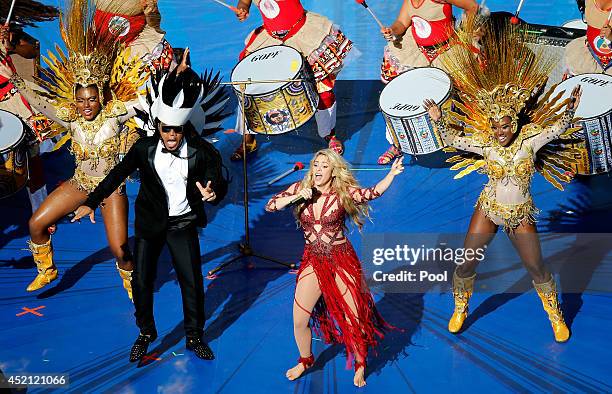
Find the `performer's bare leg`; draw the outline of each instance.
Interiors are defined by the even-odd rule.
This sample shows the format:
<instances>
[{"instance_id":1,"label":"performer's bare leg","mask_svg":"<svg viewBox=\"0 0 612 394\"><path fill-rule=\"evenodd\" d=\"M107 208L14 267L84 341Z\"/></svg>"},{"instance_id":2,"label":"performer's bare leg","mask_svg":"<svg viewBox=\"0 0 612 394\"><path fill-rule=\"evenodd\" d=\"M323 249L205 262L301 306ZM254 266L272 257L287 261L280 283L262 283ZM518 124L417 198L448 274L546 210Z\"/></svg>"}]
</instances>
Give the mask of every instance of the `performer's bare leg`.
<instances>
[{"instance_id":1,"label":"performer's bare leg","mask_svg":"<svg viewBox=\"0 0 612 394\"><path fill-rule=\"evenodd\" d=\"M464 248L475 250L483 247L491 242L498 230L498 226L494 223L483 213L481 209L477 207L474 212L471 219L464 243ZM480 261L472 257L472 259L466 259L465 263L457 267L456 272L459 277L465 278L473 276L475 273L476 268Z\"/></svg>"},{"instance_id":2,"label":"performer's bare leg","mask_svg":"<svg viewBox=\"0 0 612 394\"><path fill-rule=\"evenodd\" d=\"M120 268L128 271L132 271L134 265L133 260L128 243L127 220L129 207L127 196L123 193L116 191L112 195L105 199L100 209L104 222L107 237L110 249L115 257Z\"/></svg>"},{"instance_id":3,"label":"performer's bare leg","mask_svg":"<svg viewBox=\"0 0 612 394\"><path fill-rule=\"evenodd\" d=\"M509 237L517 251L525 267L535 283L544 283L549 281L551 277L551 273L547 269L542 261L541 246L536 226L525 221L515 229L513 233L508 234Z\"/></svg>"},{"instance_id":4,"label":"performer's bare leg","mask_svg":"<svg viewBox=\"0 0 612 394\"><path fill-rule=\"evenodd\" d=\"M303 270L297 282L293 307L294 333L296 343L301 357L305 358L312 355L312 333L309 324L311 313L320 297L321 293L318 280L313 268L310 266ZM286 377L290 380L295 380L304 373L305 369L303 363L298 363L297 365L286 372Z\"/></svg>"},{"instance_id":5,"label":"performer's bare leg","mask_svg":"<svg viewBox=\"0 0 612 394\"><path fill-rule=\"evenodd\" d=\"M29 229L32 242L36 244L44 244L49 240L50 236L48 230L49 226L53 225L65 216L70 213L83 204L87 197L86 193L80 190L70 182L64 182L50 194L48 196L32 216L29 221Z\"/></svg>"},{"instance_id":6,"label":"performer's bare leg","mask_svg":"<svg viewBox=\"0 0 612 394\"><path fill-rule=\"evenodd\" d=\"M345 283L343 278L346 278L352 282L351 284L354 289L358 288L353 277L351 279L345 271L342 275L336 275L336 284L340 293L347 304L352 315L353 319L346 316L346 323L349 325L353 325L353 321L359 326L359 320L356 303L353 295L349 290L349 286ZM365 356L367 353L367 349L352 349L356 362L360 366L355 370L354 381L355 386L362 387L366 385L365 376Z\"/></svg>"}]
</instances>

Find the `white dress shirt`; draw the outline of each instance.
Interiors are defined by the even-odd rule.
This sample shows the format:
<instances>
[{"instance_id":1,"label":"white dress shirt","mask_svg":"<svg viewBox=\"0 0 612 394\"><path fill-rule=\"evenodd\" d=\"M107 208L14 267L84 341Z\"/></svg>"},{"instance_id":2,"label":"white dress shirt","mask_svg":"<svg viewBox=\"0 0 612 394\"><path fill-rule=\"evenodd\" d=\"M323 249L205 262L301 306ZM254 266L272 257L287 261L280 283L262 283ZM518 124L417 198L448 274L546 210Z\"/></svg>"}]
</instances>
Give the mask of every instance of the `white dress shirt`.
<instances>
[{"instance_id":1,"label":"white dress shirt","mask_svg":"<svg viewBox=\"0 0 612 394\"><path fill-rule=\"evenodd\" d=\"M169 212L169 216L178 216L187 213L191 211L187 198L186 191L188 173L187 144L183 138L181 145L178 149L179 155L185 159L180 158L170 153L163 153L162 149L164 146L160 138L157 146L154 161L155 169L161 180L166 193Z\"/></svg>"}]
</instances>

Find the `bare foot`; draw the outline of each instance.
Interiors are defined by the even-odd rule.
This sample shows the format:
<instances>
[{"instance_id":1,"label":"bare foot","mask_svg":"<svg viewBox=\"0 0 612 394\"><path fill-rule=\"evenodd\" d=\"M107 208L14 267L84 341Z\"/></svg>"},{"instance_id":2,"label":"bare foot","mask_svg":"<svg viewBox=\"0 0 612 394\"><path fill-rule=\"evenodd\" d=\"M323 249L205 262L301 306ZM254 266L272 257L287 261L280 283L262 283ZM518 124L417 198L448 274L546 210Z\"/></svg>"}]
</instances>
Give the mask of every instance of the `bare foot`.
<instances>
[{"instance_id":1,"label":"bare foot","mask_svg":"<svg viewBox=\"0 0 612 394\"><path fill-rule=\"evenodd\" d=\"M298 363L296 366L286 371L286 377L291 381L292 381L298 378L304 373L305 369L304 365L302 363Z\"/></svg>"},{"instance_id":2,"label":"bare foot","mask_svg":"<svg viewBox=\"0 0 612 394\"><path fill-rule=\"evenodd\" d=\"M366 385L365 376L365 367L361 366L356 370L354 377L354 385L358 387L362 387Z\"/></svg>"}]
</instances>

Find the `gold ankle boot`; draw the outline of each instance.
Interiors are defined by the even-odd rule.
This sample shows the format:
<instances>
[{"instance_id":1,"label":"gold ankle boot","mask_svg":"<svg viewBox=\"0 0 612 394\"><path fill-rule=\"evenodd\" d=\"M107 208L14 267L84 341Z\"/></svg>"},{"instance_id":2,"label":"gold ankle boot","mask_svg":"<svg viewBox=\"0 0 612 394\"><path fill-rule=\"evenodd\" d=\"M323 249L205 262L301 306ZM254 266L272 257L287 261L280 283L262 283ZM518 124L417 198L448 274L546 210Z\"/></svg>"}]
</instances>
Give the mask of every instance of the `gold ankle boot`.
<instances>
[{"instance_id":1,"label":"gold ankle boot","mask_svg":"<svg viewBox=\"0 0 612 394\"><path fill-rule=\"evenodd\" d=\"M132 293L132 287L131 283L132 279L132 275L133 271L124 270L120 268L119 267L118 262L116 262L116 267L122 280L123 280L123 286L127 293L130 300L133 302Z\"/></svg>"},{"instance_id":2,"label":"gold ankle boot","mask_svg":"<svg viewBox=\"0 0 612 394\"><path fill-rule=\"evenodd\" d=\"M564 321L563 315L559 306L555 280L553 276L548 282L539 284L532 282L542 302L544 310L547 312L553 331L556 342L566 342L570 336L570 332Z\"/></svg>"},{"instance_id":3,"label":"gold ankle boot","mask_svg":"<svg viewBox=\"0 0 612 394\"><path fill-rule=\"evenodd\" d=\"M453 314L450 319L448 325L448 330L452 333L459 333L468 314L468 303L473 293L474 285L476 274L472 275L471 277L465 278L459 277L455 271L453 275L453 292L455 307Z\"/></svg>"},{"instance_id":4,"label":"gold ankle boot","mask_svg":"<svg viewBox=\"0 0 612 394\"><path fill-rule=\"evenodd\" d=\"M57 268L53 261L53 250L50 238L46 243L38 245L29 240L28 242L28 246L33 256L34 261L37 266L38 274L34 280L29 285L26 290L29 291L35 291L44 287L57 278L58 274Z\"/></svg>"}]
</instances>

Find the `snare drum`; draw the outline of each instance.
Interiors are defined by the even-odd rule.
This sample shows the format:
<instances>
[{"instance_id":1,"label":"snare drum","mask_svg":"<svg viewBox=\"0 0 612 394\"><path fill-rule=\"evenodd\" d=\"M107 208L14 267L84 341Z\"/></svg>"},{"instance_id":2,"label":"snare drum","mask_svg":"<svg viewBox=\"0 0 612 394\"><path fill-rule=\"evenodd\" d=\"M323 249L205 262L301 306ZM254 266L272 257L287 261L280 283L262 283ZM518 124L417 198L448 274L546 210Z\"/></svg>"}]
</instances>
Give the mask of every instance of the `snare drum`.
<instances>
[{"instance_id":1,"label":"snare drum","mask_svg":"<svg viewBox=\"0 0 612 394\"><path fill-rule=\"evenodd\" d=\"M315 114L319 101L319 97L310 70L306 65L302 56L297 50L286 46L272 46L255 51L238 63L231 75L231 81L235 82L251 80L256 81L284 80L301 79L301 81L290 82L258 83L247 84L245 91L245 112L248 128L255 132L265 134L282 134L296 129L305 123ZM233 85L241 106L242 102L241 86Z\"/></svg>"},{"instance_id":2,"label":"snare drum","mask_svg":"<svg viewBox=\"0 0 612 394\"><path fill-rule=\"evenodd\" d=\"M576 173L585 175L609 172L612 168L612 99L612 76L604 74L580 74L568 79L557 86L551 97L555 97L558 93L565 91L560 100L568 98L576 85L580 84L583 91L575 116L582 119L576 124L582 126L582 132L585 142L577 146L584 152L576 169Z\"/></svg>"},{"instance_id":3,"label":"snare drum","mask_svg":"<svg viewBox=\"0 0 612 394\"><path fill-rule=\"evenodd\" d=\"M587 24L581 19L571 19L573 20L569 20L564 23L563 23L561 27L577 29L582 30L586 30L587 28Z\"/></svg>"},{"instance_id":4,"label":"snare drum","mask_svg":"<svg viewBox=\"0 0 612 394\"><path fill-rule=\"evenodd\" d=\"M431 67L415 68L403 73L394 79L385 87L380 96L379 105L388 128L396 145L400 147L403 152L415 155L432 153L441 149L445 146L440 136L431 123L430 119L422 104L425 99L432 99L442 107L450 98L452 87L451 80L447 73L437 68Z\"/></svg>"},{"instance_id":5,"label":"snare drum","mask_svg":"<svg viewBox=\"0 0 612 394\"><path fill-rule=\"evenodd\" d=\"M28 179L27 160L27 150L26 137L23 124L19 118L13 114L6 111L0 110L0 199L14 194L26 185Z\"/></svg>"}]
</instances>

